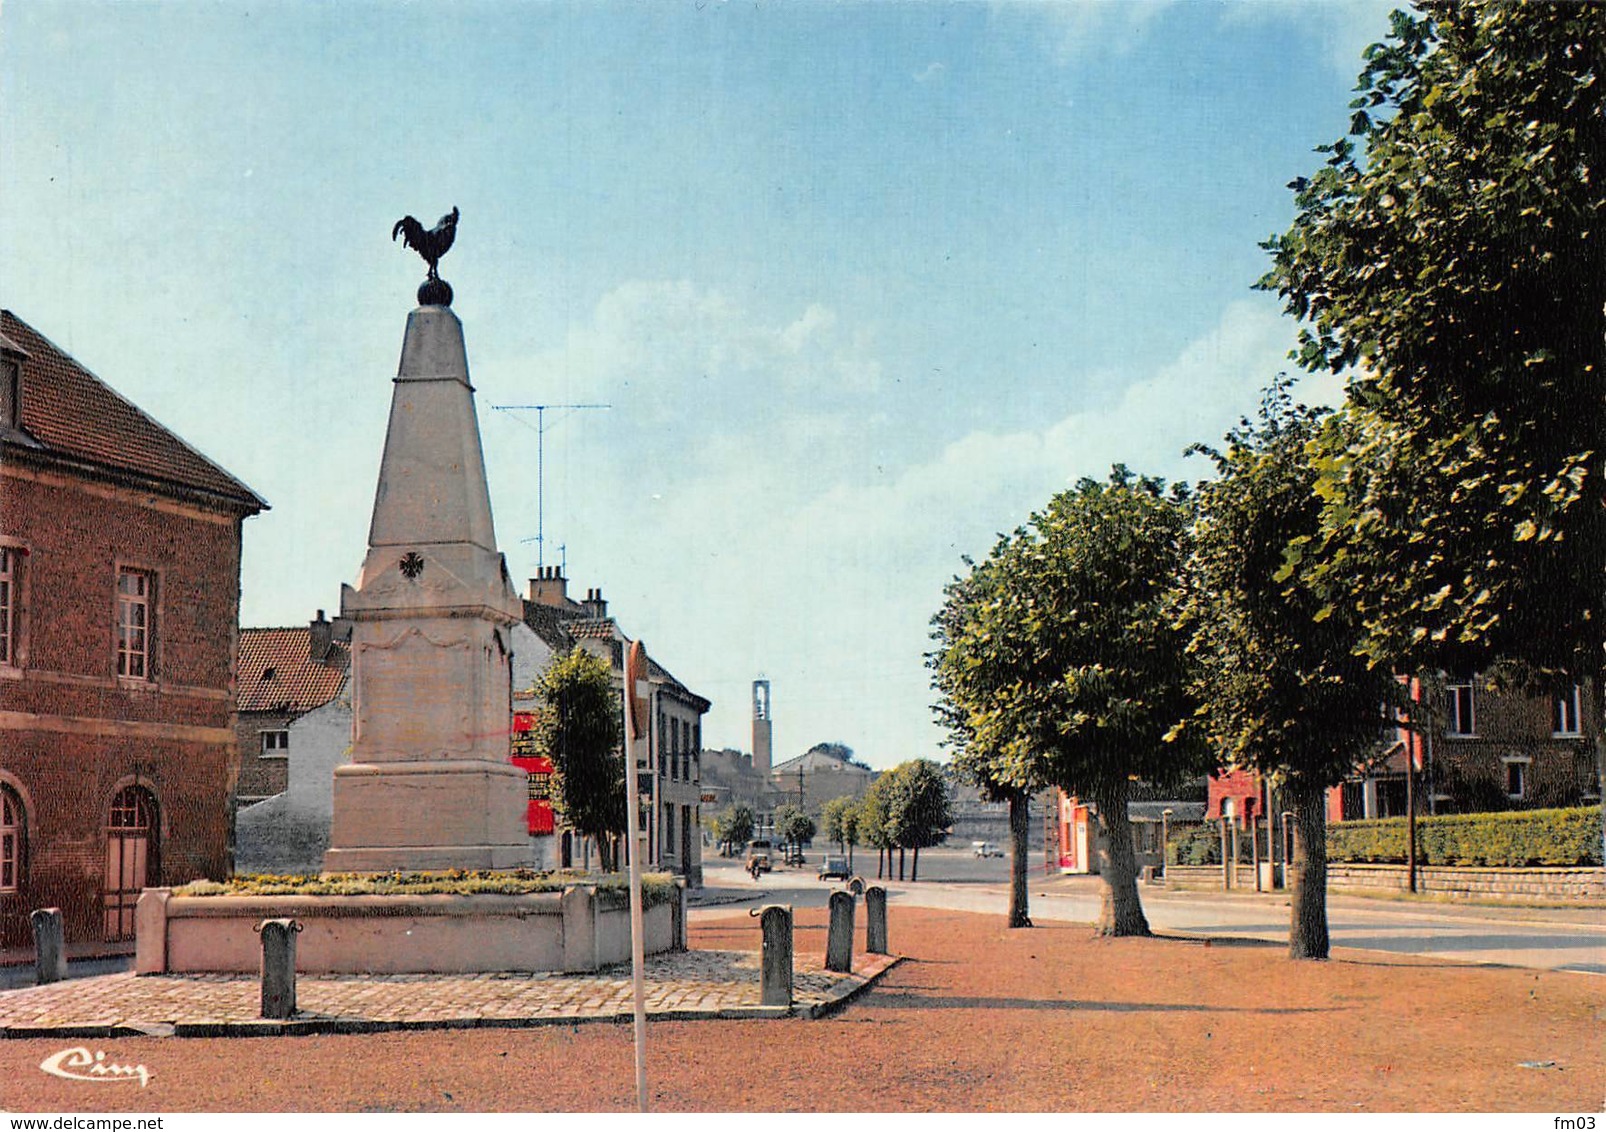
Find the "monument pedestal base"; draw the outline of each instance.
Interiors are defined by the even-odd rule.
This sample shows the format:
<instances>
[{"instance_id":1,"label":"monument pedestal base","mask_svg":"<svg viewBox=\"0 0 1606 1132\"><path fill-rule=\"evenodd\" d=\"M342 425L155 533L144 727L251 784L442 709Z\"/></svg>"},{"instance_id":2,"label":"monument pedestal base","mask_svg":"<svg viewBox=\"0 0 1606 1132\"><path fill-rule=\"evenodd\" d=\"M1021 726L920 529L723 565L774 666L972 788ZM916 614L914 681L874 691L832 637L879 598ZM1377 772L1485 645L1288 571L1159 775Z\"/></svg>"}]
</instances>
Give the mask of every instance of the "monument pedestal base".
<instances>
[{"instance_id":1,"label":"monument pedestal base","mask_svg":"<svg viewBox=\"0 0 1606 1132\"><path fill-rule=\"evenodd\" d=\"M518 836L524 831L524 771L510 764L461 759L445 760L346 764L335 769L331 843L323 861L325 872L352 872L519 868L530 866L533 858L528 838Z\"/></svg>"}]
</instances>

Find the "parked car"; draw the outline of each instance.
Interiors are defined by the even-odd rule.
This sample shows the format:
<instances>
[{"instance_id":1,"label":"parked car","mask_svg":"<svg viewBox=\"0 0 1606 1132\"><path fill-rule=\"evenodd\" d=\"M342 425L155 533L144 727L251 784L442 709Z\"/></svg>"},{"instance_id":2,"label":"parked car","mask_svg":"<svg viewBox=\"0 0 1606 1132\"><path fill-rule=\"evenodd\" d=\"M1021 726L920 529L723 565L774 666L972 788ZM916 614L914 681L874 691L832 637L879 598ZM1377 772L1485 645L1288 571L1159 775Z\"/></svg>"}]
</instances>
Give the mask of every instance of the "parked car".
<instances>
[{"instance_id":1,"label":"parked car","mask_svg":"<svg viewBox=\"0 0 1606 1132\"><path fill-rule=\"evenodd\" d=\"M1001 857L1005 855L1002 849L993 843L985 841L977 841L972 843L974 856L978 858Z\"/></svg>"},{"instance_id":2,"label":"parked car","mask_svg":"<svg viewBox=\"0 0 1606 1132\"><path fill-rule=\"evenodd\" d=\"M746 861L746 869L756 878L761 872L767 872L772 869L771 850L771 843L765 839L756 839L749 842Z\"/></svg>"},{"instance_id":3,"label":"parked car","mask_svg":"<svg viewBox=\"0 0 1606 1132\"><path fill-rule=\"evenodd\" d=\"M836 878L846 881L850 878L851 873L846 856L837 855L826 855L823 859L818 871L818 879L823 880Z\"/></svg>"}]
</instances>

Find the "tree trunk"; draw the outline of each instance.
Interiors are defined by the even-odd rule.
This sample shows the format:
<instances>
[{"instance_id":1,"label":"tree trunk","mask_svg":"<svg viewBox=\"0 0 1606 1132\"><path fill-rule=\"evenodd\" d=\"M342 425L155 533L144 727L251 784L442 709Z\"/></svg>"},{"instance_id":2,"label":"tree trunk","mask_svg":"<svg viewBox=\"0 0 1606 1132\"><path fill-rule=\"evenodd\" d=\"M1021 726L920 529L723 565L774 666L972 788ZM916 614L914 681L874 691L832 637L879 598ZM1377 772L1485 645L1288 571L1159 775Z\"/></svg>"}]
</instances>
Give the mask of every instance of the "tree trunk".
<instances>
[{"instance_id":1,"label":"tree trunk","mask_svg":"<svg viewBox=\"0 0 1606 1132\"><path fill-rule=\"evenodd\" d=\"M910 880L912 884L918 882L918 869L919 847L915 846L913 852Z\"/></svg>"},{"instance_id":2,"label":"tree trunk","mask_svg":"<svg viewBox=\"0 0 1606 1132\"><path fill-rule=\"evenodd\" d=\"M877 880L883 879L883 863L885 852L886 851L878 846L877 865Z\"/></svg>"},{"instance_id":3,"label":"tree trunk","mask_svg":"<svg viewBox=\"0 0 1606 1132\"><path fill-rule=\"evenodd\" d=\"M1330 945L1326 906L1327 861L1326 854L1326 789L1319 783L1295 778L1287 784L1295 817L1296 833L1291 889L1290 958L1324 960L1328 958Z\"/></svg>"},{"instance_id":4,"label":"tree trunk","mask_svg":"<svg viewBox=\"0 0 1606 1132\"><path fill-rule=\"evenodd\" d=\"M1123 779L1118 783L1094 795L1104 836L1099 847L1100 872L1104 883L1097 934L1107 936L1148 936L1152 934L1142 909L1136 882L1136 864L1127 809L1129 784Z\"/></svg>"},{"instance_id":5,"label":"tree trunk","mask_svg":"<svg viewBox=\"0 0 1606 1132\"><path fill-rule=\"evenodd\" d=\"M905 865L906 861L905 854L905 850L903 846L898 846L898 879L901 883L905 878Z\"/></svg>"},{"instance_id":6,"label":"tree trunk","mask_svg":"<svg viewBox=\"0 0 1606 1132\"><path fill-rule=\"evenodd\" d=\"M1027 864L1029 853L1030 810L1028 794L1023 791L1010 794L1008 798L1011 845L1011 883L1007 926L1011 928L1025 928L1033 926L1028 914Z\"/></svg>"}]
</instances>

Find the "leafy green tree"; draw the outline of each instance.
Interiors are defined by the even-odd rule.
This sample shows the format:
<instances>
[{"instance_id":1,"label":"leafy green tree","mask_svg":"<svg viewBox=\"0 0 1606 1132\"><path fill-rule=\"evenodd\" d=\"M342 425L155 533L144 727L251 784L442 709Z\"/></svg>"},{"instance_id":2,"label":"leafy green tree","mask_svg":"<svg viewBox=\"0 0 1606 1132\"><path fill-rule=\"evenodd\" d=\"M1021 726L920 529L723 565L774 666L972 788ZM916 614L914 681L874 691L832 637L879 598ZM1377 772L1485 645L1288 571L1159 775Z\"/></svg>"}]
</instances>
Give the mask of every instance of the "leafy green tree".
<instances>
[{"instance_id":1,"label":"leafy green tree","mask_svg":"<svg viewBox=\"0 0 1606 1132\"><path fill-rule=\"evenodd\" d=\"M791 845L800 852L804 843L812 839L816 831L816 823L810 815L799 807L790 803L784 803L775 810L773 822L776 835L784 845Z\"/></svg>"},{"instance_id":2,"label":"leafy green tree","mask_svg":"<svg viewBox=\"0 0 1606 1132\"><path fill-rule=\"evenodd\" d=\"M1279 779L1292 804L1298 827L1290 919L1290 955L1295 958L1327 958L1325 797L1328 788L1339 783L1377 748L1388 702L1398 699L1400 688L1387 669L1372 666L1358 652L1364 629L1350 611L1324 611L1324 599L1307 585L1298 564L1285 564L1286 548L1316 534L1323 512L1308 448L1324 414L1293 403L1284 378L1268 389L1257 423L1246 420L1228 436L1224 450L1194 446L1214 461L1217 477L1196 487L1192 550L1178 586L1178 613L1191 638L1187 648L1197 661L1191 683L1198 705L1194 722L1229 765Z\"/></svg>"},{"instance_id":3,"label":"leafy green tree","mask_svg":"<svg viewBox=\"0 0 1606 1132\"><path fill-rule=\"evenodd\" d=\"M1348 403L1323 434L1316 487L1325 503L1320 534L1298 552L1316 560L1309 577L1334 607L1347 606L1367 632L1362 648L1376 663L1412 672L1441 666L1461 673L1503 657L1522 664L1535 681L1556 692L1576 681L1588 690L1585 715L1600 765L1606 513L1603 509L1606 331L1606 6L1425 1L1418 16L1395 12L1388 42L1371 47L1357 89L1349 135L1326 147L1323 168L1295 182L1297 215L1288 231L1267 243L1275 264L1261 284L1281 294L1288 312L1304 321L1299 358L1309 370L1348 374Z\"/></svg>"},{"instance_id":4,"label":"leafy green tree","mask_svg":"<svg viewBox=\"0 0 1606 1132\"><path fill-rule=\"evenodd\" d=\"M718 842L732 850L752 839L755 826L755 818L752 809L743 803L731 803L713 819L713 833Z\"/></svg>"},{"instance_id":5,"label":"leafy green tree","mask_svg":"<svg viewBox=\"0 0 1606 1132\"><path fill-rule=\"evenodd\" d=\"M887 822L892 843L899 849L899 880L903 879L903 852L913 850L911 881L918 881L919 850L941 844L952 821L951 802L947 780L938 764L928 759L916 759L900 764L887 773Z\"/></svg>"},{"instance_id":6,"label":"leafy green tree","mask_svg":"<svg viewBox=\"0 0 1606 1132\"><path fill-rule=\"evenodd\" d=\"M826 802L822 808L821 825L824 836L830 841L837 844L848 858L848 867L852 869L852 849L858 842L858 824L859 816L857 800L851 796L842 796Z\"/></svg>"},{"instance_id":7,"label":"leafy green tree","mask_svg":"<svg viewBox=\"0 0 1606 1132\"><path fill-rule=\"evenodd\" d=\"M1212 760L1196 730L1182 726L1192 713L1184 635L1166 608L1166 592L1186 556L1188 513L1184 493L1116 466L1106 484L1085 478L996 545L987 562L949 594L962 607L947 621L939 614L938 686L954 740L977 760L979 773L1018 791L1049 783L1095 803L1103 830L1100 871L1104 884L1099 930L1108 936L1149 934L1138 894L1127 803L1134 778L1165 785L1208 769Z\"/></svg>"},{"instance_id":8,"label":"leafy green tree","mask_svg":"<svg viewBox=\"0 0 1606 1132\"><path fill-rule=\"evenodd\" d=\"M856 825L864 844L878 850L877 877L882 879L884 862L886 867L885 875L890 876L891 850L894 846L888 811L889 807L888 793L891 786L889 773L882 773L872 782L858 803Z\"/></svg>"},{"instance_id":9,"label":"leafy green tree","mask_svg":"<svg viewBox=\"0 0 1606 1132\"><path fill-rule=\"evenodd\" d=\"M627 823L623 745L622 710L608 664L579 648L551 662L536 685L543 706L536 719L535 742L538 753L552 760L554 770L552 788L554 811L573 831L596 840L604 871L615 871L617 840L624 835Z\"/></svg>"},{"instance_id":10,"label":"leafy green tree","mask_svg":"<svg viewBox=\"0 0 1606 1132\"><path fill-rule=\"evenodd\" d=\"M1043 760L1031 758L1009 742L991 745L979 739L971 727L967 705L985 705L1003 686L994 682L1006 676L997 666L989 664L991 638L983 622L1007 579L996 556L979 565L966 558L971 573L954 579L944 588L945 603L932 620L932 637L937 647L927 657L927 666L933 671L932 684L939 697L934 709L949 735L947 742L954 752L953 766L957 774L977 787L986 801L1007 803L1010 835L1011 882L1006 921L1009 928L1032 927L1029 913L1028 872L1031 794L1048 784L1040 777L1047 767ZM1003 732L991 728L986 733L990 741L1004 740Z\"/></svg>"}]
</instances>

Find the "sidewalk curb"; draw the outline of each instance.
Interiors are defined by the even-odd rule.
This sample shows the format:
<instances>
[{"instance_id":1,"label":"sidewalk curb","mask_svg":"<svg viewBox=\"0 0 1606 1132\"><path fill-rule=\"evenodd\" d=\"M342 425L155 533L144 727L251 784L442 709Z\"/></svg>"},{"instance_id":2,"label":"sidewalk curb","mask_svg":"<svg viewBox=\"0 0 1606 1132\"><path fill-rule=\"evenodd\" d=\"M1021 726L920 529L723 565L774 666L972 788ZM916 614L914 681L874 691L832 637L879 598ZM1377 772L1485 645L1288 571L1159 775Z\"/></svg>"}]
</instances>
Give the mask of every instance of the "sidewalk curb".
<instances>
[{"instance_id":1,"label":"sidewalk curb","mask_svg":"<svg viewBox=\"0 0 1606 1132\"><path fill-rule=\"evenodd\" d=\"M258 1019L228 1021L116 1022L38 1026L0 1027L0 1041L51 1038L61 1039L166 1038L243 1038L324 1035L355 1035L391 1032L485 1029L518 1029L600 1023L624 1024L633 1021L633 1011L617 1011L610 1013L546 1015L504 1018L475 1016L428 1019L374 1019L307 1016L284 1020ZM704 1010L680 1007L647 1012L648 1021L705 1021L778 1019L792 1017L809 1020L827 1017L864 993L899 963L903 956L877 956L865 962L859 971L842 976L818 1002L788 1006L728 1007Z\"/></svg>"}]
</instances>

